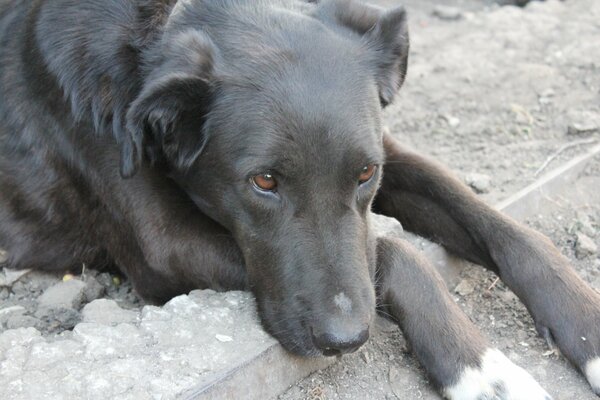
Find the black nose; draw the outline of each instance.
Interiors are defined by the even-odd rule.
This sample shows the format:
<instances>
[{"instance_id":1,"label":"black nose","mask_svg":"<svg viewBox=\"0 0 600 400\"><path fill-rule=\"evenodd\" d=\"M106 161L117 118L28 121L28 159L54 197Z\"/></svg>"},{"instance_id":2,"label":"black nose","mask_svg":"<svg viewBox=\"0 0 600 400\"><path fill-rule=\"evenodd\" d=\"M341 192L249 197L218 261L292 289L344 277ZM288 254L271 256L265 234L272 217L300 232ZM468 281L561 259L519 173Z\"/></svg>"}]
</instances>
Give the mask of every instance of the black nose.
<instances>
[{"instance_id":1,"label":"black nose","mask_svg":"<svg viewBox=\"0 0 600 400\"><path fill-rule=\"evenodd\" d=\"M369 330L367 325L366 328L358 332L354 331L345 332L339 331L318 333L313 331L313 341L316 347L323 351L324 356L333 356L342 354L351 353L355 351L366 342L369 336Z\"/></svg>"}]
</instances>

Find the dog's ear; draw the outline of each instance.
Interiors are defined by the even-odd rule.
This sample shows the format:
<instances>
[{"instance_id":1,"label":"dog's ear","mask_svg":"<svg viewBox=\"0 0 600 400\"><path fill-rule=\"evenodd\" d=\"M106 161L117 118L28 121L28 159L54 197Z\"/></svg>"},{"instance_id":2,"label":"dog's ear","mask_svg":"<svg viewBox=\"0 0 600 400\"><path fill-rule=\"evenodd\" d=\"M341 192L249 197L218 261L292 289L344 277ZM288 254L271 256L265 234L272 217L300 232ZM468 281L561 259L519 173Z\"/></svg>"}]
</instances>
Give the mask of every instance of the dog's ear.
<instances>
[{"instance_id":1,"label":"dog's ear","mask_svg":"<svg viewBox=\"0 0 600 400\"><path fill-rule=\"evenodd\" d=\"M377 79L381 104L384 107L391 103L404 82L406 76L409 50L409 37L406 17L406 13L403 7L399 7L385 12L381 16L373 28L367 33L370 42L378 54L376 61L378 70L377 75Z\"/></svg>"},{"instance_id":2,"label":"dog's ear","mask_svg":"<svg viewBox=\"0 0 600 400\"><path fill-rule=\"evenodd\" d=\"M320 13L328 19L348 28L361 35L369 47L374 50L375 57L374 62L376 70L376 78L379 89L380 100L383 108L392 102L394 97L402 85L406 75L409 50L409 35L405 9L401 6L387 10L353 0L322 0L314 2L319 3Z\"/></svg>"},{"instance_id":3,"label":"dog's ear","mask_svg":"<svg viewBox=\"0 0 600 400\"><path fill-rule=\"evenodd\" d=\"M126 116L127 130L121 149L121 176L126 178L134 175L145 157L152 163L162 158L173 167L182 170L189 169L202 151L206 142L204 123L212 101L214 85L212 77L214 54L210 43L202 39L200 44L197 37L190 39L193 43L186 42L185 38L177 38L176 42L181 43L186 54L167 52L168 61L150 75L145 86L137 98L131 104Z\"/></svg>"}]
</instances>

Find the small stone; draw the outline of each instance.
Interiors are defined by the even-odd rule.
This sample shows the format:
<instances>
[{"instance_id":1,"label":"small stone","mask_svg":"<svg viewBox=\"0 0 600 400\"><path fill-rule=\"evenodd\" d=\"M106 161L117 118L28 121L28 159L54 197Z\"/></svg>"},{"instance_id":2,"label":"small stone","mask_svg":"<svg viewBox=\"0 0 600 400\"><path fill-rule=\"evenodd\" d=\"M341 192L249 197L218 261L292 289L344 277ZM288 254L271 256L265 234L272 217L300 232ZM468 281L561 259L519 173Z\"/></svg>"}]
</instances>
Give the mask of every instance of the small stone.
<instances>
[{"instance_id":1,"label":"small stone","mask_svg":"<svg viewBox=\"0 0 600 400\"><path fill-rule=\"evenodd\" d=\"M386 217L378 214L370 213L370 219L371 225L374 231L380 236L390 236L397 237L403 235L403 230L402 226L398 220L393 218Z\"/></svg>"},{"instance_id":2,"label":"small stone","mask_svg":"<svg viewBox=\"0 0 600 400\"><path fill-rule=\"evenodd\" d=\"M28 328L32 327L36 327L40 325L40 321L34 317L23 315L13 315L7 319L6 325L8 329Z\"/></svg>"},{"instance_id":3,"label":"small stone","mask_svg":"<svg viewBox=\"0 0 600 400\"><path fill-rule=\"evenodd\" d=\"M0 271L0 287L4 286L9 287L13 285L16 282L23 276L31 270L13 270L5 268L1 268Z\"/></svg>"},{"instance_id":4,"label":"small stone","mask_svg":"<svg viewBox=\"0 0 600 400\"><path fill-rule=\"evenodd\" d=\"M91 302L99 298L104 294L105 290L104 286L99 283L94 277L88 276L85 281L84 297L86 302Z\"/></svg>"},{"instance_id":5,"label":"small stone","mask_svg":"<svg viewBox=\"0 0 600 400\"><path fill-rule=\"evenodd\" d=\"M215 337L217 340L224 343L225 342L229 342L233 341L233 337L232 339L231 337L226 335L216 334Z\"/></svg>"},{"instance_id":6,"label":"small stone","mask_svg":"<svg viewBox=\"0 0 600 400\"><path fill-rule=\"evenodd\" d=\"M0 316L16 313L22 314L26 311L24 307L17 305L15 306L11 306L0 309Z\"/></svg>"},{"instance_id":7,"label":"small stone","mask_svg":"<svg viewBox=\"0 0 600 400\"><path fill-rule=\"evenodd\" d=\"M98 299L84 306L82 313L82 318L84 322L96 323L106 325L116 325L122 323L133 323L138 320L139 313L137 312L123 309L113 300L103 299Z\"/></svg>"},{"instance_id":8,"label":"small stone","mask_svg":"<svg viewBox=\"0 0 600 400\"><path fill-rule=\"evenodd\" d=\"M8 257L7 252L3 250L0 249L0 264L4 264L7 261Z\"/></svg>"},{"instance_id":9,"label":"small stone","mask_svg":"<svg viewBox=\"0 0 600 400\"><path fill-rule=\"evenodd\" d=\"M20 298L30 297L30 291L28 285L21 281L15 281L11 287L11 291Z\"/></svg>"},{"instance_id":10,"label":"small stone","mask_svg":"<svg viewBox=\"0 0 600 400\"><path fill-rule=\"evenodd\" d=\"M14 316L21 316L26 313L26 309L23 307L19 305L14 305L16 306L10 306L0 309L0 327L5 324L6 324L8 320L12 318Z\"/></svg>"},{"instance_id":11,"label":"small stone","mask_svg":"<svg viewBox=\"0 0 600 400\"><path fill-rule=\"evenodd\" d=\"M597 131L600 130L600 127L593 124L574 123L567 126L567 134L570 135L579 135L592 133Z\"/></svg>"},{"instance_id":12,"label":"small stone","mask_svg":"<svg viewBox=\"0 0 600 400\"><path fill-rule=\"evenodd\" d=\"M555 96L555 92L552 88L548 88L540 93L538 97L538 102L542 105L546 105L551 104Z\"/></svg>"},{"instance_id":13,"label":"small stone","mask_svg":"<svg viewBox=\"0 0 600 400\"><path fill-rule=\"evenodd\" d=\"M480 194L489 192L491 184L491 177L488 175L477 173L471 173L466 175L465 181L469 186L475 190L475 192Z\"/></svg>"},{"instance_id":14,"label":"small stone","mask_svg":"<svg viewBox=\"0 0 600 400\"><path fill-rule=\"evenodd\" d=\"M438 5L439 6L434 7L433 12L432 10L432 15L442 20L449 21L455 21L463 18L463 14L460 9L454 7Z\"/></svg>"},{"instance_id":15,"label":"small stone","mask_svg":"<svg viewBox=\"0 0 600 400\"><path fill-rule=\"evenodd\" d=\"M87 285L82 281L77 279L73 279L65 282L62 281L48 288L38 299L39 306L42 308L69 308L78 309L81 305L85 297L84 292Z\"/></svg>"},{"instance_id":16,"label":"small stone","mask_svg":"<svg viewBox=\"0 0 600 400\"><path fill-rule=\"evenodd\" d=\"M598 252L597 246L591 238L586 235L582 233L577 233L577 239L575 249L577 258L581 259L593 256Z\"/></svg>"},{"instance_id":17,"label":"small stone","mask_svg":"<svg viewBox=\"0 0 600 400\"><path fill-rule=\"evenodd\" d=\"M369 353L366 350L361 353L361 356L363 360L366 364L370 364L371 360L371 357Z\"/></svg>"},{"instance_id":18,"label":"small stone","mask_svg":"<svg viewBox=\"0 0 600 400\"><path fill-rule=\"evenodd\" d=\"M460 120L460 119L454 116L450 115L443 115L443 117L451 128L455 128L459 126L461 121Z\"/></svg>"},{"instance_id":19,"label":"small stone","mask_svg":"<svg viewBox=\"0 0 600 400\"><path fill-rule=\"evenodd\" d=\"M462 296L466 296L474 292L474 287L472 283L468 280L467 279L463 279L455 288L455 292L461 295Z\"/></svg>"},{"instance_id":20,"label":"small stone","mask_svg":"<svg viewBox=\"0 0 600 400\"><path fill-rule=\"evenodd\" d=\"M591 237L589 238L594 238L598 234L597 230L592 224L589 220L579 220L579 224L578 230L585 235Z\"/></svg>"},{"instance_id":21,"label":"small stone","mask_svg":"<svg viewBox=\"0 0 600 400\"><path fill-rule=\"evenodd\" d=\"M113 285L112 280L112 279L109 273L103 272L105 273L101 273L96 276L96 280L102 285L106 288L108 288L112 286Z\"/></svg>"},{"instance_id":22,"label":"small stone","mask_svg":"<svg viewBox=\"0 0 600 400\"><path fill-rule=\"evenodd\" d=\"M567 114L568 125L567 126L567 135L579 135L588 134L600 131L600 114L594 111L586 110L570 110Z\"/></svg>"},{"instance_id":23,"label":"small stone","mask_svg":"<svg viewBox=\"0 0 600 400\"><path fill-rule=\"evenodd\" d=\"M35 317L46 323L45 329L49 332L60 332L72 329L81 320L81 316L79 312L71 308L67 308L59 307L55 308L41 307L34 313Z\"/></svg>"}]
</instances>

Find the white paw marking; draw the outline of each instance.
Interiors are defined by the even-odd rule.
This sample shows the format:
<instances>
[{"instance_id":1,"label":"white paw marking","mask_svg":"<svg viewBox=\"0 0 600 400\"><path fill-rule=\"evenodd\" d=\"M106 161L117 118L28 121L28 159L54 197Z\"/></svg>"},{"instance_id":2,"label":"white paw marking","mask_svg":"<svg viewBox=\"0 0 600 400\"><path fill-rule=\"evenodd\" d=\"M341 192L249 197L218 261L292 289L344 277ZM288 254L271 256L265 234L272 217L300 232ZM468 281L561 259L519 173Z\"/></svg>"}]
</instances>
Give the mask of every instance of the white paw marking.
<instances>
[{"instance_id":1,"label":"white paw marking","mask_svg":"<svg viewBox=\"0 0 600 400\"><path fill-rule=\"evenodd\" d=\"M346 296L344 292L341 292L335 296L334 297L334 302L335 304L342 312L346 314L350 314L352 311L352 301Z\"/></svg>"},{"instance_id":2,"label":"white paw marking","mask_svg":"<svg viewBox=\"0 0 600 400\"><path fill-rule=\"evenodd\" d=\"M600 394L600 356L588 362L585 367L585 374L588 381L592 387L595 392Z\"/></svg>"},{"instance_id":3,"label":"white paw marking","mask_svg":"<svg viewBox=\"0 0 600 400\"><path fill-rule=\"evenodd\" d=\"M484 354L481 360L481 368L479 369L469 367L464 370L457 384L444 390L445 397L452 400L547 400L551 398L529 373L511 362L503 353L496 349L488 349Z\"/></svg>"}]
</instances>

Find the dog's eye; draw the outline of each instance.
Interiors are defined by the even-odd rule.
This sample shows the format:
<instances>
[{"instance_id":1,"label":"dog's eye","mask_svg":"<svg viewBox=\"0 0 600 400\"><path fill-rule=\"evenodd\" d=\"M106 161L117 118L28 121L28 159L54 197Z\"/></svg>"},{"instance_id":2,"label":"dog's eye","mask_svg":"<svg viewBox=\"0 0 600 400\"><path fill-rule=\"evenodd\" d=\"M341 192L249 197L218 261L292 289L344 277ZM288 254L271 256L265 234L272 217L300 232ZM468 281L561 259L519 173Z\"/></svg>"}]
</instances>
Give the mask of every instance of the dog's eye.
<instances>
[{"instance_id":1,"label":"dog's eye","mask_svg":"<svg viewBox=\"0 0 600 400\"><path fill-rule=\"evenodd\" d=\"M274 191L277 187L277 182L273 176L269 173L265 173L252 177L252 182L259 190L266 191Z\"/></svg>"},{"instance_id":2,"label":"dog's eye","mask_svg":"<svg viewBox=\"0 0 600 400\"><path fill-rule=\"evenodd\" d=\"M377 169L377 166L373 164L369 164L369 165L364 166L359 177L359 184L361 184L365 183L371 179L374 175Z\"/></svg>"}]
</instances>

